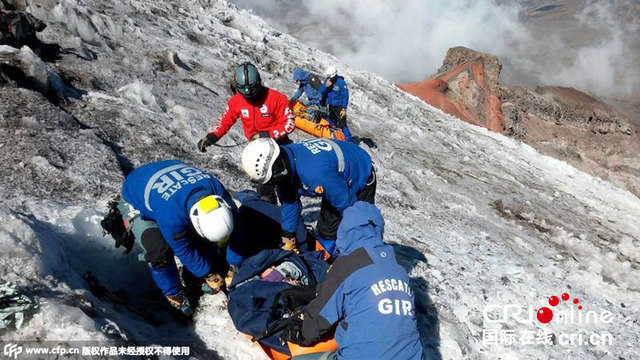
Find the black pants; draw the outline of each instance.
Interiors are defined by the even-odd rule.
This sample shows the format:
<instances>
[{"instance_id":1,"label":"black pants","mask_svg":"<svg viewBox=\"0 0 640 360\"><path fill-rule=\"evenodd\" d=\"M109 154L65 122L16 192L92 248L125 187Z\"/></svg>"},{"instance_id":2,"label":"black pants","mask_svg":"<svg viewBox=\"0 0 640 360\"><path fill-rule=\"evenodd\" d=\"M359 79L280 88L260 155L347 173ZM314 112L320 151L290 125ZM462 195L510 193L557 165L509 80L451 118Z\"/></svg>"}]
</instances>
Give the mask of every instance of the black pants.
<instances>
[{"instance_id":1,"label":"black pants","mask_svg":"<svg viewBox=\"0 0 640 360\"><path fill-rule=\"evenodd\" d=\"M149 263L152 268L161 268L169 264L174 255L173 252L157 227L153 227L145 230L141 236L141 243L145 251L145 260ZM211 263L212 268L212 272L216 272L221 274L225 273L228 267L224 250L219 248L214 244L194 234L190 237L194 242L193 246L204 256L208 258ZM186 267L182 270L187 270Z\"/></svg>"},{"instance_id":2,"label":"black pants","mask_svg":"<svg viewBox=\"0 0 640 360\"><path fill-rule=\"evenodd\" d=\"M342 117L341 118L340 113L344 108L337 106L331 106L330 104L329 109L329 118L338 128L342 128L346 125L347 121L347 117Z\"/></svg>"},{"instance_id":3,"label":"black pants","mask_svg":"<svg viewBox=\"0 0 640 360\"><path fill-rule=\"evenodd\" d=\"M140 241L145 251L145 260L154 268L160 268L165 266L172 255L173 257L173 252L162 235L159 228L153 227L143 231Z\"/></svg>"},{"instance_id":4,"label":"black pants","mask_svg":"<svg viewBox=\"0 0 640 360\"><path fill-rule=\"evenodd\" d=\"M320 212L320 217L317 223L316 230L319 236L326 240L335 240L337 236L337 230L342 218L341 214L330 202L323 198L322 200ZM375 196L377 180L375 170L372 169L372 173L367 182L367 185L361 191L357 193L357 200L364 201L374 204L375 202Z\"/></svg>"},{"instance_id":5,"label":"black pants","mask_svg":"<svg viewBox=\"0 0 640 360\"><path fill-rule=\"evenodd\" d=\"M277 205L276 186L276 184L259 184L257 185L256 186L256 190L259 195L260 195L261 199Z\"/></svg>"},{"instance_id":6,"label":"black pants","mask_svg":"<svg viewBox=\"0 0 640 360\"><path fill-rule=\"evenodd\" d=\"M256 184L256 190L262 199L271 203L277 205L276 184ZM279 146L286 145L292 143L292 142L288 137L277 140Z\"/></svg>"}]
</instances>

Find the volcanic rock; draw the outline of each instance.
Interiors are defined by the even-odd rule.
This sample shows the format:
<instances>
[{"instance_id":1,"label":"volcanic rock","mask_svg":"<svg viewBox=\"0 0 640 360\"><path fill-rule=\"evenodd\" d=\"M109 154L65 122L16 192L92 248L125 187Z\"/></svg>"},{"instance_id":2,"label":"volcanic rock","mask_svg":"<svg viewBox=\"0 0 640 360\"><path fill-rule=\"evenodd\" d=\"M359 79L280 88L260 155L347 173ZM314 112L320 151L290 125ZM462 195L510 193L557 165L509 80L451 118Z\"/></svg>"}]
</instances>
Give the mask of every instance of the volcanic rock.
<instances>
[{"instance_id":1,"label":"volcanic rock","mask_svg":"<svg viewBox=\"0 0 640 360\"><path fill-rule=\"evenodd\" d=\"M640 139L638 135L638 120L634 123L624 112L634 114L632 104L618 110L621 102L603 101L594 95L573 87L541 86L534 89L500 86L499 79L501 65L497 57L462 47L457 47L449 50L437 75L422 82L397 86L445 112L468 122L500 132L523 141L542 153L565 161L578 168L629 190L638 196L640 192ZM618 107L611 106L614 102Z\"/></svg>"},{"instance_id":2,"label":"volcanic rock","mask_svg":"<svg viewBox=\"0 0 640 360\"><path fill-rule=\"evenodd\" d=\"M504 132L504 123L499 92L499 77L501 65L496 56L482 53L462 47L457 47L449 50L444 62L437 75L431 79L417 83L397 85L402 89L417 96L423 100L447 113L470 123L482 126L494 131Z\"/></svg>"}]
</instances>

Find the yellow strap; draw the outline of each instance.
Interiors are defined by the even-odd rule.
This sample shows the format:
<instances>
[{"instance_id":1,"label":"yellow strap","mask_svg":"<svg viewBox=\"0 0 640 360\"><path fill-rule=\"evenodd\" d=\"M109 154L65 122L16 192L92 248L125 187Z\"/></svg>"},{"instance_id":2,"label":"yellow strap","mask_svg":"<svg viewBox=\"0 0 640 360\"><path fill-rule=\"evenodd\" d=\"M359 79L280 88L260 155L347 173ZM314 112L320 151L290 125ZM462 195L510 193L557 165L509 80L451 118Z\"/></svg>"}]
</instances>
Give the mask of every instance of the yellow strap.
<instances>
[{"instance_id":1,"label":"yellow strap","mask_svg":"<svg viewBox=\"0 0 640 360\"><path fill-rule=\"evenodd\" d=\"M201 211L206 214L218 208L220 205L219 203L214 196L208 196L198 202L198 206Z\"/></svg>"}]
</instances>

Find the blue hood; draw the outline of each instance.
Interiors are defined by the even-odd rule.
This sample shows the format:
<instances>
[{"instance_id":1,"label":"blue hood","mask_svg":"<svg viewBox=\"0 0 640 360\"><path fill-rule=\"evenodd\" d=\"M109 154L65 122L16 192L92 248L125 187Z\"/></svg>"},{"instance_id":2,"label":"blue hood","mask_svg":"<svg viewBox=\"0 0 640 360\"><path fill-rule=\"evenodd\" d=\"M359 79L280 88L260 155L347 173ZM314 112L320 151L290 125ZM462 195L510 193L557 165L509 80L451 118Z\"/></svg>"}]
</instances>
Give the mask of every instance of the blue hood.
<instances>
[{"instance_id":1,"label":"blue hood","mask_svg":"<svg viewBox=\"0 0 640 360\"><path fill-rule=\"evenodd\" d=\"M294 81L297 81L306 82L307 79L309 75L309 72L306 71L301 69L294 69L293 73L293 77Z\"/></svg>"},{"instance_id":2,"label":"blue hood","mask_svg":"<svg viewBox=\"0 0 640 360\"><path fill-rule=\"evenodd\" d=\"M344 256L349 254L361 247L371 247L383 244L384 220L379 209L374 205L367 202L359 201L352 206L347 208L343 213L343 218L338 228L337 235L336 246L339 252L339 256Z\"/></svg>"}]
</instances>

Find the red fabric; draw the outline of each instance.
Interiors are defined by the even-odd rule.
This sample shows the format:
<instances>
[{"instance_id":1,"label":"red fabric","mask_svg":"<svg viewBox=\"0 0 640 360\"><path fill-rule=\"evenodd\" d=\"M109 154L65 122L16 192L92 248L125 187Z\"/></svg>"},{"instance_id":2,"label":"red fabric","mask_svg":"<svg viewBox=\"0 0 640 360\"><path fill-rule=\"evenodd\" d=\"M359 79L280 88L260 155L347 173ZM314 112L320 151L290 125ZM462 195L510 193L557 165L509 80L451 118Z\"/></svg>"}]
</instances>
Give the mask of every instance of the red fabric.
<instances>
[{"instance_id":1,"label":"red fabric","mask_svg":"<svg viewBox=\"0 0 640 360\"><path fill-rule=\"evenodd\" d=\"M259 132L269 132L271 138L277 140L285 138L295 129L294 117L290 109L288 99L285 95L277 91L266 88L261 97L253 101L248 101L240 94L236 94L228 100L226 110L216 122L214 129L210 133L219 138L223 137L237 120L241 119L247 140L253 135Z\"/></svg>"}]
</instances>

